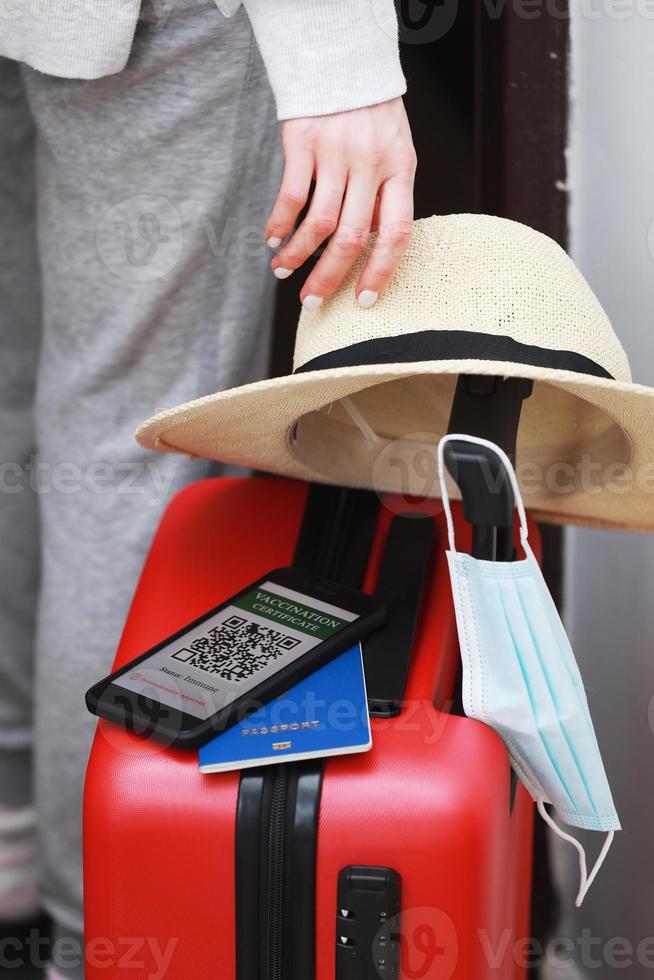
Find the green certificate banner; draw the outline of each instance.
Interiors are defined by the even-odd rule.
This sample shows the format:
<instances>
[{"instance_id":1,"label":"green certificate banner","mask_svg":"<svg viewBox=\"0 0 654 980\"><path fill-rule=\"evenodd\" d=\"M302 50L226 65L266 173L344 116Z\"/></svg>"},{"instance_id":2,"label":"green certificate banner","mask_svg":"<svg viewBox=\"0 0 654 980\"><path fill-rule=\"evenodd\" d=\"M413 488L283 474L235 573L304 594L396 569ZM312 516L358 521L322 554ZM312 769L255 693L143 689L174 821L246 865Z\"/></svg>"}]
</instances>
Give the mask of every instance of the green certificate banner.
<instances>
[{"instance_id":1,"label":"green certificate banner","mask_svg":"<svg viewBox=\"0 0 654 980\"><path fill-rule=\"evenodd\" d=\"M306 635L312 636L319 640L327 639L347 625L348 621L332 614L311 607L294 599L274 593L262 588L258 588L247 593L239 600L233 603L234 606L275 622L281 627L286 626Z\"/></svg>"}]
</instances>

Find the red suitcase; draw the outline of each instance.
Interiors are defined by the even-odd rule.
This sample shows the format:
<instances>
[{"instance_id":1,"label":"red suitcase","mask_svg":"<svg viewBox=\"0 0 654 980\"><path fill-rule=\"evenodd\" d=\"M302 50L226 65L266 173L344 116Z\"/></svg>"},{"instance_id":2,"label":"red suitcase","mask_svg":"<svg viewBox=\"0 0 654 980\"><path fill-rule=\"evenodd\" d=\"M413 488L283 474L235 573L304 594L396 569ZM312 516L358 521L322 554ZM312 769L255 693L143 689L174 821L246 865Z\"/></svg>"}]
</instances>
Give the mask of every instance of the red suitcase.
<instances>
[{"instance_id":1,"label":"red suitcase","mask_svg":"<svg viewBox=\"0 0 654 980\"><path fill-rule=\"evenodd\" d=\"M451 711L459 653L445 555L445 531L439 501L432 501L434 543L406 679L401 656L389 673L382 658L372 665L374 708L391 716L373 718L373 748L366 754L331 758L324 763L294 763L235 773L200 775L195 754L161 748L100 721L87 772L84 821L87 980L122 980L130 976L184 980L363 980L425 978L429 980L517 980L526 974L521 943L528 936L533 805L524 788L513 780L504 746L492 729ZM308 486L275 478L211 479L186 488L171 502L153 542L128 618L115 663L121 665L272 568L291 562L296 544L304 562L354 579L365 571L364 587L372 591L378 575L383 589L399 577L384 572L396 515L407 510L406 500L385 500L377 515L352 492L321 488L302 525ZM406 644L415 608L399 599L404 639L391 631L384 642ZM456 507L457 541L470 543L470 530ZM392 694L407 681L400 713ZM402 573L412 577L409 560Z\"/></svg>"}]
</instances>

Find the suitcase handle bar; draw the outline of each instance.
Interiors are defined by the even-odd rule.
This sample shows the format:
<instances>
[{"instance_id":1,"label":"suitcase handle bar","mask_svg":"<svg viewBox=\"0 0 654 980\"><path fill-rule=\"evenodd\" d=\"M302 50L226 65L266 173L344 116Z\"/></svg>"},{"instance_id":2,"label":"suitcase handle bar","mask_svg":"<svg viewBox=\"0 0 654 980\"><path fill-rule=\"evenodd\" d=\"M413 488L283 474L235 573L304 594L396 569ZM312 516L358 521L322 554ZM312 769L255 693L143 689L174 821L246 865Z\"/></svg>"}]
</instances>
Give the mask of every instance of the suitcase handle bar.
<instances>
[{"instance_id":1,"label":"suitcase handle bar","mask_svg":"<svg viewBox=\"0 0 654 980\"><path fill-rule=\"evenodd\" d=\"M444 455L447 469L461 491L464 518L473 526L473 555L477 558L494 561L511 561L514 556L513 533L514 509L514 494L505 468L496 453L487 447L462 440L453 440L445 446ZM523 402L532 393L533 383L527 379L490 376L461 375L457 383L448 428L449 433L465 433L492 441L501 447L514 462L517 434Z\"/></svg>"}]
</instances>

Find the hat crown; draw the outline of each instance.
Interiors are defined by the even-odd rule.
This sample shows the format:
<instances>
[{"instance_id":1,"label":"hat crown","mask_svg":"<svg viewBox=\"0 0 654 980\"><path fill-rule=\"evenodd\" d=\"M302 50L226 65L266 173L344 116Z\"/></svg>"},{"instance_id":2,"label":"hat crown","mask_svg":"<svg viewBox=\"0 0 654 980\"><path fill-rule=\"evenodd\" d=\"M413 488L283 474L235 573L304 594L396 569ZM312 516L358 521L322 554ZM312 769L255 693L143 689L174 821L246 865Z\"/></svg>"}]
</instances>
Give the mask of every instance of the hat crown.
<instances>
[{"instance_id":1,"label":"hat crown","mask_svg":"<svg viewBox=\"0 0 654 980\"><path fill-rule=\"evenodd\" d=\"M520 223L488 215L457 214L415 220L412 238L392 281L373 307L364 311L357 305L353 290L368 252L360 257L340 290L316 311L302 310L296 339L294 369L301 370L316 358L368 341L398 339L423 332L456 333L460 358L480 356L471 349L486 337L507 338L514 343L510 360L532 362L520 345L548 352L573 352L591 367L620 381L631 381L628 359L600 303L568 254L554 240ZM374 361L374 346L367 346L366 363ZM466 354L466 333L470 334L470 353Z\"/></svg>"}]
</instances>

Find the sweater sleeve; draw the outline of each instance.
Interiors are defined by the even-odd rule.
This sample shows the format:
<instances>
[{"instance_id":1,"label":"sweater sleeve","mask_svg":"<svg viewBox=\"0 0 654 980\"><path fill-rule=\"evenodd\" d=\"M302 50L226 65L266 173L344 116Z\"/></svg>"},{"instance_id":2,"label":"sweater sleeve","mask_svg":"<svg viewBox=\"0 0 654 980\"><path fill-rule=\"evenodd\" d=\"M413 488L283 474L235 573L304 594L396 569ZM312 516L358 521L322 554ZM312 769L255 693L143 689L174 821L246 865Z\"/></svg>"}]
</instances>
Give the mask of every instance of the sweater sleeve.
<instances>
[{"instance_id":1,"label":"sweater sleeve","mask_svg":"<svg viewBox=\"0 0 654 980\"><path fill-rule=\"evenodd\" d=\"M250 18L275 96L278 119L321 115L349 110L386 101L401 95L407 90L399 59L398 28L393 0L241 0ZM219 7L228 16L239 6L238 0L218 0Z\"/></svg>"}]
</instances>

